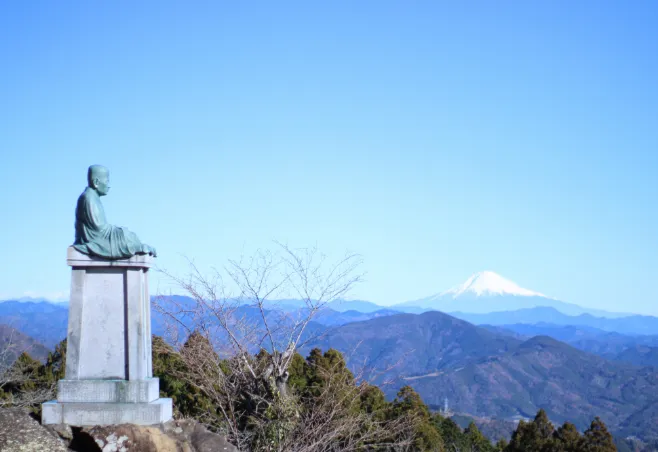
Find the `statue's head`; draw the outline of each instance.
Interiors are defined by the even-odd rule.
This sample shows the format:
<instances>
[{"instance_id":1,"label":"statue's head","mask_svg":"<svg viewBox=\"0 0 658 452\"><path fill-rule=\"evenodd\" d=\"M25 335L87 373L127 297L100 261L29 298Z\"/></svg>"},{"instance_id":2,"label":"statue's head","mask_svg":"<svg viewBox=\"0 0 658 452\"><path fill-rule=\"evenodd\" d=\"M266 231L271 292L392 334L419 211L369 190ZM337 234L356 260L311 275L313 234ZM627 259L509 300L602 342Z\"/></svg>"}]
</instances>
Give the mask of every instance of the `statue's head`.
<instances>
[{"instance_id":1,"label":"statue's head","mask_svg":"<svg viewBox=\"0 0 658 452\"><path fill-rule=\"evenodd\" d=\"M88 182L88 186L96 190L100 197L108 194L110 188L109 183L109 171L106 167L99 165L93 165L89 167L87 176Z\"/></svg>"}]
</instances>

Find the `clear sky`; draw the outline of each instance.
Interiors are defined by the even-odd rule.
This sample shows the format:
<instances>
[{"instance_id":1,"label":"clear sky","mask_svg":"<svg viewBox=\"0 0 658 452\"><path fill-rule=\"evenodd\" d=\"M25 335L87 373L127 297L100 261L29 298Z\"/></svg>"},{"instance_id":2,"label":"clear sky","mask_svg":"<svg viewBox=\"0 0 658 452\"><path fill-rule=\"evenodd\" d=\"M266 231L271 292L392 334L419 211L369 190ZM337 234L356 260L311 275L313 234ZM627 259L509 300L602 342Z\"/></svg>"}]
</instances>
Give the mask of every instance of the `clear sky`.
<instances>
[{"instance_id":1,"label":"clear sky","mask_svg":"<svg viewBox=\"0 0 658 452\"><path fill-rule=\"evenodd\" d=\"M185 274L184 254L206 268L278 240L297 246L316 245L331 256L350 250L362 253L367 276L350 296L386 304L422 298L460 283L476 271L492 270L532 290L587 307L658 314L658 3L653 1L415 2L364 1L298 2L156 2L3 2L0 6L0 251L0 297L67 293L71 278L64 251L72 243L75 201L85 187L86 167L95 162L110 167L113 188L103 200L109 222L128 227L159 250L158 265L178 274Z\"/></svg>"}]
</instances>

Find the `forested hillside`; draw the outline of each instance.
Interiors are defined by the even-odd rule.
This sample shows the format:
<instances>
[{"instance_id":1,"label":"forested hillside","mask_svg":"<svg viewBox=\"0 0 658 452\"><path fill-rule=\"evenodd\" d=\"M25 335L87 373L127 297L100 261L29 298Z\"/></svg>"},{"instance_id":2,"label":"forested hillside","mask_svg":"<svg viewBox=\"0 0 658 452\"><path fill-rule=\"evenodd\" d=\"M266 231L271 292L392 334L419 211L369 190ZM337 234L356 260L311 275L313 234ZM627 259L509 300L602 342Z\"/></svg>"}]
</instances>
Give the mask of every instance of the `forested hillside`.
<instances>
[{"instance_id":1,"label":"forested hillside","mask_svg":"<svg viewBox=\"0 0 658 452\"><path fill-rule=\"evenodd\" d=\"M283 392L267 390L268 385L244 375L237 375L234 362L219 359L220 369L207 365L217 358L202 336L192 335L180 350L174 349L157 336L153 337L153 356L154 374L161 379L161 395L173 398L176 417L192 417L225 434L244 451L365 451L369 450L390 451L552 452L575 451L607 452L616 450L612 436L599 418L595 418L582 434L568 422L556 429L541 409L531 422L520 422L509 442L503 439L494 442L484 436L473 421L462 429L455 421L429 409L417 392L409 386L402 387L392 401L387 401L381 388L359 380L348 368L341 353L331 349L324 352L313 348L306 358L295 352L290 368L288 384ZM52 390L54 383L63 376L66 357L66 344L64 340L42 365L24 353L14 365L25 377L22 381L5 385L0 392L4 404L10 404L17 394ZM267 353L263 351L253 357L255 363L266 363ZM227 426L225 414L232 411L236 424ZM36 399L30 406L37 414L40 406ZM217 390L234 386L235 392L229 393ZM229 379L235 386L221 384L221 378ZM190 354L198 360L191 362L187 359ZM249 387L243 387L240 382L246 382ZM214 385L202 384L214 381Z\"/></svg>"}]
</instances>

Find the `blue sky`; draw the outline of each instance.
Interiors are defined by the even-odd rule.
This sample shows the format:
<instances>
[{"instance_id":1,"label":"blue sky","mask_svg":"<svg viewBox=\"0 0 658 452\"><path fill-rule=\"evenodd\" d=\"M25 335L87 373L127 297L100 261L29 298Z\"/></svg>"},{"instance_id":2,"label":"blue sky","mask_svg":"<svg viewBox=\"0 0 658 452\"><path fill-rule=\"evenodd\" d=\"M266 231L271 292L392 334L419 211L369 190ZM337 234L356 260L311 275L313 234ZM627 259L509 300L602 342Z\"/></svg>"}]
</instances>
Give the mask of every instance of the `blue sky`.
<instances>
[{"instance_id":1,"label":"blue sky","mask_svg":"<svg viewBox=\"0 0 658 452\"><path fill-rule=\"evenodd\" d=\"M113 189L103 202L110 222L130 228L159 251L158 265L180 275L186 273L184 254L206 268L279 240L298 246L316 245L332 257L350 249L363 255L366 278L350 295L386 304L420 298L459 284L475 271L492 270L527 288L585 306L658 315L658 7L655 2L556 1L546 2L145 2L44 2L4 2L0 7L0 178L2 182L0 236L3 263L0 275L0 296L49 295L68 291L70 271L65 262L66 247L72 243L75 201L85 185L86 166L97 162L111 168Z\"/></svg>"}]
</instances>

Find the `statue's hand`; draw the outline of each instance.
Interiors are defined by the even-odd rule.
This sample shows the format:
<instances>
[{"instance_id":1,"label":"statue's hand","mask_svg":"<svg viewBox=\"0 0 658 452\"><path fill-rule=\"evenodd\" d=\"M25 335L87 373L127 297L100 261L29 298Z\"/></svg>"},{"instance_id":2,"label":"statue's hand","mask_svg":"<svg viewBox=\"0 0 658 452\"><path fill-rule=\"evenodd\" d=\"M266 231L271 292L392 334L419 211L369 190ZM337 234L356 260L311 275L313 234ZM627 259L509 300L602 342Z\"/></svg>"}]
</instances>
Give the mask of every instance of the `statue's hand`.
<instances>
[{"instance_id":1,"label":"statue's hand","mask_svg":"<svg viewBox=\"0 0 658 452\"><path fill-rule=\"evenodd\" d=\"M154 257L157 257L157 253L154 247L144 244L143 245L143 252Z\"/></svg>"}]
</instances>

